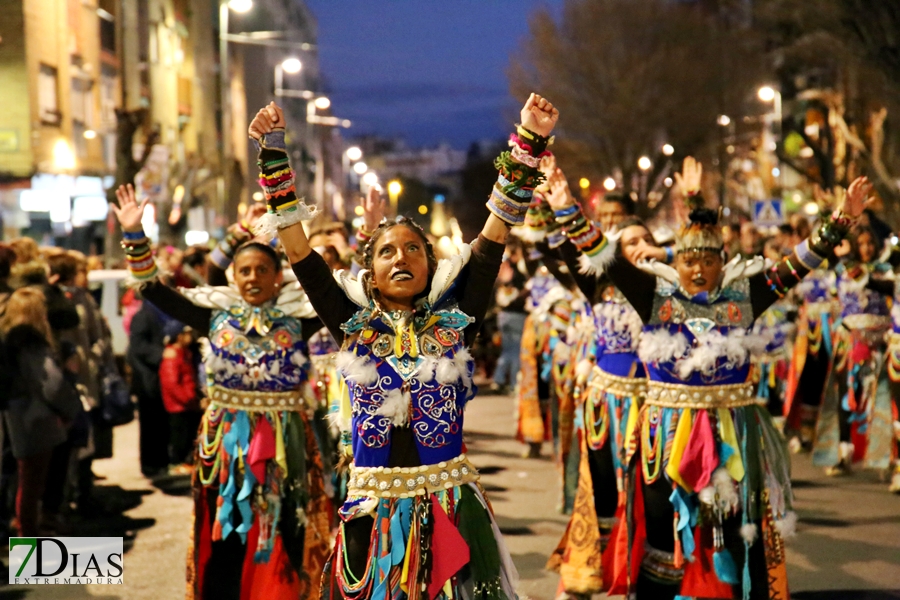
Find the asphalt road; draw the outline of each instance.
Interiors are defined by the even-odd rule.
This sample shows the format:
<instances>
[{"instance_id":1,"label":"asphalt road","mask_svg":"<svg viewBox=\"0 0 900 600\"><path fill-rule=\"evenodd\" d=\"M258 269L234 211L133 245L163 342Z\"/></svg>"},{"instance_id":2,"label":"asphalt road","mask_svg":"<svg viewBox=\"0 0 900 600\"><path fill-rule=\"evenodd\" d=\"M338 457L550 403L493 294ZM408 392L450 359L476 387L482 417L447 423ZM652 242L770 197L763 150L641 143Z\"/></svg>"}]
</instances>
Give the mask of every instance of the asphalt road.
<instances>
[{"instance_id":1,"label":"asphalt road","mask_svg":"<svg viewBox=\"0 0 900 600\"><path fill-rule=\"evenodd\" d=\"M891 495L876 473L859 472L843 479L829 479L810 465L807 455L794 460L796 505L800 518L798 536L788 542L789 580L794 598L801 600L871 600L900 599L900 496ZM78 535L123 535L126 540L124 586L61 586L22 588L0 587L0 598L38 600L104 597L128 600L180 599L184 594L184 572L191 504L187 478L167 478L151 483L140 475L137 457L137 427L134 423L116 430L115 458L94 463L96 473L106 478L98 483L99 498L117 509L113 516L84 520L72 519ZM468 407L466 429L470 457L483 473L483 481L520 575L519 597L535 600L552 600L558 584L555 575L544 570L545 561L564 530L567 519L557 511L559 473L550 458L522 459L522 446L514 441L514 401L505 397L481 396Z\"/></svg>"}]
</instances>

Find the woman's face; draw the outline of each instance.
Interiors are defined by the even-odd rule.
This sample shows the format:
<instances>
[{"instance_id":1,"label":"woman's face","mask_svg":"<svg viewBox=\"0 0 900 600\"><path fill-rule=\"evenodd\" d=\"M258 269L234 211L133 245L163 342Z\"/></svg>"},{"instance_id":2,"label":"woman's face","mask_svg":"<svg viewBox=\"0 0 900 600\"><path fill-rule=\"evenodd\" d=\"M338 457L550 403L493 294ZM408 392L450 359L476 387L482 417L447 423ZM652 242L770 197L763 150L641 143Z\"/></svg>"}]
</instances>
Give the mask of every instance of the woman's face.
<instances>
[{"instance_id":1,"label":"woman's face","mask_svg":"<svg viewBox=\"0 0 900 600\"><path fill-rule=\"evenodd\" d=\"M270 256L259 250L244 250L235 259L233 269L235 282L242 297L249 305L258 306L273 298L277 292L283 279L281 269L275 266Z\"/></svg>"},{"instance_id":2,"label":"woman's face","mask_svg":"<svg viewBox=\"0 0 900 600\"><path fill-rule=\"evenodd\" d=\"M857 239L858 254L861 262L868 263L874 259L875 255L875 244L870 233L864 232L859 235Z\"/></svg>"},{"instance_id":3,"label":"woman's face","mask_svg":"<svg viewBox=\"0 0 900 600\"><path fill-rule=\"evenodd\" d=\"M676 262L676 267L679 275L682 288L692 296L702 292L711 292L718 285L723 267L722 257L717 253L708 251L702 252L686 252L679 255Z\"/></svg>"},{"instance_id":4,"label":"woman's face","mask_svg":"<svg viewBox=\"0 0 900 600\"><path fill-rule=\"evenodd\" d=\"M619 240L619 244L624 258L633 264L635 264L639 258L643 258L641 251L649 247L658 247L650 232L643 225L632 225L623 229Z\"/></svg>"},{"instance_id":5,"label":"woman's face","mask_svg":"<svg viewBox=\"0 0 900 600\"><path fill-rule=\"evenodd\" d=\"M372 257L372 288L377 290L386 307L392 309L412 309L413 299L425 290L429 275L429 266L425 242L418 233L403 225L395 225L384 232L376 241Z\"/></svg>"}]
</instances>

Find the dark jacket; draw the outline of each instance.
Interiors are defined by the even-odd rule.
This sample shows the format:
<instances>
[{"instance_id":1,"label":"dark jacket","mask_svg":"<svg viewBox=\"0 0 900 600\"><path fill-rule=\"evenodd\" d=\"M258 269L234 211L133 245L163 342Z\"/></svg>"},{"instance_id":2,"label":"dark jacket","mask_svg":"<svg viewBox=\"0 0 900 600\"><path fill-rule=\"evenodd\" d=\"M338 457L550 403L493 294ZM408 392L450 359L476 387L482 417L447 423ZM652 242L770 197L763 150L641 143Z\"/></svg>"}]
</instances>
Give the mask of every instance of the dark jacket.
<instances>
[{"instance_id":1,"label":"dark jacket","mask_svg":"<svg viewBox=\"0 0 900 600\"><path fill-rule=\"evenodd\" d=\"M132 369L132 392L142 398L156 398L160 397L159 369L164 348L164 327L167 317L151 303L145 300L141 308L132 319L127 355L127 359Z\"/></svg>"}]
</instances>

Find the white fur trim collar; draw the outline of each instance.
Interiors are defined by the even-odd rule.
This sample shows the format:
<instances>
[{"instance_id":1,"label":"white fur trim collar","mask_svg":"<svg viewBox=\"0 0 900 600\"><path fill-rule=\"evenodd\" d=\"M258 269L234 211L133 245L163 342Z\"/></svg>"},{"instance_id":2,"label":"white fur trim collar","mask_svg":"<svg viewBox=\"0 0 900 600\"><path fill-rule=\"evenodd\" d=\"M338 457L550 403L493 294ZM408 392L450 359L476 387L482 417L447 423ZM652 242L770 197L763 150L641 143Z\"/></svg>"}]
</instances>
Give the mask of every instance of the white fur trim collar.
<instances>
[{"instance_id":1,"label":"white fur trim collar","mask_svg":"<svg viewBox=\"0 0 900 600\"><path fill-rule=\"evenodd\" d=\"M193 288L178 288L179 293L191 301L194 305L215 310L226 310L244 301L238 290L231 286L215 286L203 285ZM309 318L317 316L307 296L298 283L295 281L282 285L275 306L289 316L296 318Z\"/></svg>"}]
</instances>

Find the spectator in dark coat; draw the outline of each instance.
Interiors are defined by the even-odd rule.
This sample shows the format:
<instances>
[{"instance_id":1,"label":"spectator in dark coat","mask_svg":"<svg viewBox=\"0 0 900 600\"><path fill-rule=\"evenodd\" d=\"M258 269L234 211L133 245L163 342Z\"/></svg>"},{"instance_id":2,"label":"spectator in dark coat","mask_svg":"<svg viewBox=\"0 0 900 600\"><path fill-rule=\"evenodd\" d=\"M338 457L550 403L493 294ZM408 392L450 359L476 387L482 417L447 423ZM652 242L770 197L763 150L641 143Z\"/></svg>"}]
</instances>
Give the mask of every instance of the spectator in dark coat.
<instances>
[{"instance_id":1,"label":"spectator in dark coat","mask_svg":"<svg viewBox=\"0 0 900 600\"><path fill-rule=\"evenodd\" d=\"M159 370L164 349L164 327L170 319L149 302L145 300L132 320L127 355L127 359L132 369L132 393L137 397L139 416L139 439L141 471L145 476L152 477L166 472L168 465L169 428L168 415L164 407L160 387Z\"/></svg>"}]
</instances>

